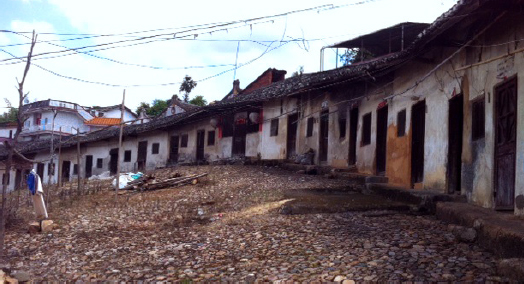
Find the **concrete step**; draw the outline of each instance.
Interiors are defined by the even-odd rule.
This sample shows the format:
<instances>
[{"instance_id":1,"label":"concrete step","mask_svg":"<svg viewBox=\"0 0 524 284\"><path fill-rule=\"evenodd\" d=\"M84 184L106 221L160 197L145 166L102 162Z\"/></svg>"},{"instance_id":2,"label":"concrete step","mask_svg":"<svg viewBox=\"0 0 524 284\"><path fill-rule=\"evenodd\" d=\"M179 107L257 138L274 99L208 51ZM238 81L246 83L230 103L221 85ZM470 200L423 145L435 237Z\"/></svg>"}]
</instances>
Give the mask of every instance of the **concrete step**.
<instances>
[{"instance_id":1,"label":"concrete step","mask_svg":"<svg viewBox=\"0 0 524 284\"><path fill-rule=\"evenodd\" d=\"M508 212L504 213L466 203L446 202L438 202L436 208L436 215L438 219L451 223L467 227L474 228L477 232L477 241L479 245L491 251L497 256L503 258L524 258L524 223L522 219Z\"/></svg>"},{"instance_id":2,"label":"concrete step","mask_svg":"<svg viewBox=\"0 0 524 284\"><path fill-rule=\"evenodd\" d=\"M406 202L418 206L420 211L431 213L435 213L437 202L466 202L466 198L463 196L443 194L441 192L425 190L411 190L382 183L366 183L366 190L370 193L381 195L389 199L397 201Z\"/></svg>"}]
</instances>

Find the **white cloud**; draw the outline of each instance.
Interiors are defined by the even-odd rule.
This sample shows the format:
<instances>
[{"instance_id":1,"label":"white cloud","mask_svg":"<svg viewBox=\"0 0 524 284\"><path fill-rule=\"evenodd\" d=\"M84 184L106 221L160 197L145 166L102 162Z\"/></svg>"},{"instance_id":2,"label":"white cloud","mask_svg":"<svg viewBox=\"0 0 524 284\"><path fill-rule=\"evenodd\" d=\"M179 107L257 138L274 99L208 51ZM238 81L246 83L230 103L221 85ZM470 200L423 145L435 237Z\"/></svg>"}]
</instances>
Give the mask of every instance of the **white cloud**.
<instances>
[{"instance_id":1,"label":"white cloud","mask_svg":"<svg viewBox=\"0 0 524 284\"><path fill-rule=\"evenodd\" d=\"M300 13L276 19L272 22L223 31L198 36L199 41L170 40L124 48L119 48L93 53L100 56L131 63L169 67L175 67L216 64L234 64L237 42L210 42L202 40L234 40L241 39L264 40L280 40L285 32L284 39L304 37L308 39L325 38L324 40L307 42L307 52L296 43L290 43L268 53L252 63L237 70L237 76L244 87L270 67L287 70L289 75L302 65L306 72L316 72L319 68L319 51L321 47L404 21L431 21L451 6L453 0L436 0L428 1L406 0L400 1L380 0L375 2L327 11ZM71 28L63 27L59 31L49 23L54 19L43 22L21 19L12 23L12 29L28 31L34 28L39 32L61 32L74 30L78 33L108 34L164 28L185 27L198 24L229 21L269 15L323 5L325 1L318 0L294 1L279 1L273 0L257 2L232 0L220 1L169 1L151 0L147 1L65 0L49 0L50 9L57 9L69 20ZM66 57L33 61L58 73L87 80L127 85L134 84L156 84L180 81L187 73L195 79L202 79L232 67L178 70L158 70L122 65L84 55L72 55ZM76 82L58 77L32 67L30 73L26 90L30 90L32 96L41 99L53 98L71 101L86 105L107 105L120 103L123 86L114 88ZM178 84L172 86L156 87L126 88L126 101L133 109L141 101L151 101L156 98L166 99L178 91ZM233 71L199 83L193 94L203 94L208 101L222 98L231 88ZM20 76L24 66L20 64L8 67L0 65L0 90L4 94L15 92L12 87L15 76ZM241 42L238 63L245 63L259 56L266 49L262 45L251 42ZM105 37L81 42L57 42L70 47L126 39L122 37ZM40 42L36 47L37 53L61 49ZM326 51L326 67L334 68L335 53ZM58 36L40 35L39 40L58 40ZM27 45L15 50L17 55L27 54ZM335 0L335 5L348 3L342 0Z\"/></svg>"}]
</instances>

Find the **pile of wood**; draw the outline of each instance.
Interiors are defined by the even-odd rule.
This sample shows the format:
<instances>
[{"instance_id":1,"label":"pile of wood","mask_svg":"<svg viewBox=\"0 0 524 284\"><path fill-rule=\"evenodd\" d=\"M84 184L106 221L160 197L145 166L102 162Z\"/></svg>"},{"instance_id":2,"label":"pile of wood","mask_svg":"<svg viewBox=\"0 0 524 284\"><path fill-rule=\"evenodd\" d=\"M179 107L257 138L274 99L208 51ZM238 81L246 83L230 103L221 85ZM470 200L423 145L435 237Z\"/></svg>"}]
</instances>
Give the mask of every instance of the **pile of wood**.
<instances>
[{"instance_id":1,"label":"pile of wood","mask_svg":"<svg viewBox=\"0 0 524 284\"><path fill-rule=\"evenodd\" d=\"M147 191L156 190L164 188L173 187L179 186L187 184L198 184L198 179L208 175L207 173L199 174L194 174L186 176L182 176L178 173L176 173L170 177L166 179L161 179L156 177L152 175L144 175L140 178L130 182L128 184L126 187L122 188L122 190L134 190Z\"/></svg>"}]
</instances>

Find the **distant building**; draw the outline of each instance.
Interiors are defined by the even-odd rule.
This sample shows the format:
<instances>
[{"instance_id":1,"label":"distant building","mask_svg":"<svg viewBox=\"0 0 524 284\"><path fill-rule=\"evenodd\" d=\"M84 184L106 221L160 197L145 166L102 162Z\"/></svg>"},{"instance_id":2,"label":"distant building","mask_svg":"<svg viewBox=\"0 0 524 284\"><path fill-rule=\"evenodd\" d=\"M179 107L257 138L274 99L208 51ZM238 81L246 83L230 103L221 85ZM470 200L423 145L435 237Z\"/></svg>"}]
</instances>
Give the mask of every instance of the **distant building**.
<instances>
[{"instance_id":1,"label":"distant building","mask_svg":"<svg viewBox=\"0 0 524 284\"><path fill-rule=\"evenodd\" d=\"M91 129L84 123L94 118L85 108L77 104L69 102L47 99L49 100L39 101L22 106L22 111L29 117L25 121L22 130L20 134L20 138L25 141L31 141L39 139L50 139L52 135L62 135L66 136L82 132L87 132Z\"/></svg>"}]
</instances>

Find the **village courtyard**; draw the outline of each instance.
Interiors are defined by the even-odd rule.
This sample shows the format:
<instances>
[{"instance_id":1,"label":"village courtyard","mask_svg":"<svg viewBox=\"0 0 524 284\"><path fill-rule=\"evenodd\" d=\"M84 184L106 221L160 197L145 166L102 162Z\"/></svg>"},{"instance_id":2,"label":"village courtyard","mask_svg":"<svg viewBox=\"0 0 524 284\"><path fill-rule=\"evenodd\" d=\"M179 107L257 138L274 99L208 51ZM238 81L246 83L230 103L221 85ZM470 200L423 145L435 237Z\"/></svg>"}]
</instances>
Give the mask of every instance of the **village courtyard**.
<instances>
[{"instance_id":1,"label":"village courtyard","mask_svg":"<svg viewBox=\"0 0 524 284\"><path fill-rule=\"evenodd\" d=\"M150 191L125 191L118 195L117 200L108 180L103 182L90 181L83 190L92 193L66 197L68 191L76 189L66 184L53 198L49 216L56 225L48 232L28 233L27 223L32 219L32 206L24 189L21 193L21 208L24 218L11 223L7 235L8 269L19 280L68 280L91 281L109 280L130 281L239 281L256 282L279 281L333 281L347 283L366 281L454 281L469 282L506 280L497 275L495 256L474 244L459 242L450 231L450 226L429 215L416 214L403 210L405 206L377 196L361 194L362 185L348 179L334 179L321 175L306 175L268 166L213 165L179 167L155 171L155 175L168 176L176 172L182 174L209 173L196 184Z\"/></svg>"}]
</instances>

